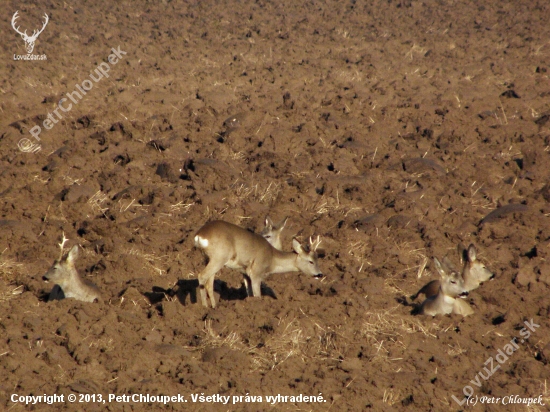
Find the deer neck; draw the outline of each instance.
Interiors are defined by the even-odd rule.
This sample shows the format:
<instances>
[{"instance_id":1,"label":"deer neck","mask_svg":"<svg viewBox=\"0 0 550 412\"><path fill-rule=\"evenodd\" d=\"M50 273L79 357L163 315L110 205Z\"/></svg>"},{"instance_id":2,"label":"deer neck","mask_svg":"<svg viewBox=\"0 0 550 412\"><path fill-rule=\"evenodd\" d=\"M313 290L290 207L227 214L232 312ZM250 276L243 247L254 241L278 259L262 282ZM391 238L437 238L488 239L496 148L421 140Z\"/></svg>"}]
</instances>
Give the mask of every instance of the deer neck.
<instances>
[{"instance_id":1,"label":"deer neck","mask_svg":"<svg viewBox=\"0 0 550 412\"><path fill-rule=\"evenodd\" d=\"M442 298L442 299L445 304L454 304L454 303L456 299L455 298L448 295L441 294Z\"/></svg>"},{"instance_id":2,"label":"deer neck","mask_svg":"<svg viewBox=\"0 0 550 412\"><path fill-rule=\"evenodd\" d=\"M71 274L68 281L67 281L63 283L67 283L64 285L60 285L60 286L74 290L80 290L86 287L86 285L76 270L77 269L74 269Z\"/></svg>"},{"instance_id":3,"label":"deer neck","mask_svg":"<svg viewBox=\"0 0 550 412\"><path fill-rule=\"evenodd\" d=\"M435 300L440 304L447 305L451 305L455 302L455 298L446 294L443 290L441 286Z\"/></svg>"},{"instance_id":4,"label":"deer neck","mask_svg":"<svg viewBox=\"0 0 550 412\"><path fill-rule=\"evenodd\" d=\"M297 260L299 256L297 253L291 252L284 252L277 250L273 248L272 262L270 266L269 273L273 274L289 272L296 272L300 270L297 267Z\"/></svg>"},{"instance_id":5,"label":"deer neck","mask_svg":"<svg viewBox=\"0 0 550 412\"><path fill-rule=\"evenodd\" d=\"M465 289L469 291L476 288L479 284L478 280L472 276L473 275L469 272L463 276L464 280L464 285Z\"/></svg>"}]
</instances>

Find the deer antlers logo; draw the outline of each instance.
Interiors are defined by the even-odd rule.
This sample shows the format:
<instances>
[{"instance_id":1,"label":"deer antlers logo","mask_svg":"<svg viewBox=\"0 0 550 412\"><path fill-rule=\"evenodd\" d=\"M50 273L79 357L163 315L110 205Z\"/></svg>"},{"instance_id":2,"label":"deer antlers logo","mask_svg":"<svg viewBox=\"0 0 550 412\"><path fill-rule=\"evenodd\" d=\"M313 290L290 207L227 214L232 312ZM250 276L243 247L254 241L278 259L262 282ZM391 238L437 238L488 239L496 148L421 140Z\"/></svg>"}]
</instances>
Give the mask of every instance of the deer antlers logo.
<instances>
[{"instance_id":1,"label":"deer antlers logo","mask_svg":"<svg viewBox=\"0 0 550 412\"><path fill-rule=\"evenodd\" d=\"M32 54L35 44L38 37L45 28L48 23L49 19L48 14L44 14L45 20L41 29L39 30L34 30L32 36L27 36L27 31L21 32L17 26L16 28L16 21L18 17L18 11L16 11L13 16L12 21L12 26L15 31L22 37L25 42L25 46L28 54Z\"/></svg>"}]
</instances>

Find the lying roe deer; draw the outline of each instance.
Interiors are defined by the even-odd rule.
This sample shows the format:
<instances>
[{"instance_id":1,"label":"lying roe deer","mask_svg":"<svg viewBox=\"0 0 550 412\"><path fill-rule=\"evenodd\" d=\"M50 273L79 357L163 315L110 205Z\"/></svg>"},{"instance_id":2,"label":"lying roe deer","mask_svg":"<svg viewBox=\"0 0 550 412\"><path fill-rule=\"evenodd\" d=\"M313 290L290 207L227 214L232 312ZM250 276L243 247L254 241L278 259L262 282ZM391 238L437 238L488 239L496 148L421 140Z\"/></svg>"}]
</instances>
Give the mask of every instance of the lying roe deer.
<instances>
[{"instance_id":1,"label":"lying roe deer","mask_svg":"<svg viewBox=\"0 0 550 412\"><path fill-rule=\"evenodd\" d=\"M411 296L411 300L415 300L419 295L424 294L426 298L429 298L436 295L439 291L440 285L441 283L439 279L431 281L425 285L415 294ZM456 273L460 272L456 267L447 257L444 257L442 261L442 266L446 268L449 271Z\"/></svg>"},{"instance_id":2,"label":"lying roe deer","mask_svg":"<svg viewBox=\"0 0 550 412\"><path fill-rule=\"evenodd\" d=\"M474 245L471 243L467 250L462 244L459 244L457 248L461 264L463 264L462 275L465 285L466 291L471 291L479 287L484 282L488 280L493 279L495 275L487 269L485 265L477 259L477 251ZM425 294L426 298L433 296L438 292L440 281L438 280L433 280L420 289L417 293L411 296L412 300L416 299L418 295ZM444 263L449 267L456 270L453 264L446 258L444 258Z\"/></svg>"},{"instance_id":3,"label":"lying roe deer","mask_svg":"<svg viewBox=\"0 0 550 412\"><path fill-rule=\"evenodd\" d=\"M227 222L218 220L206 223L194 236L195 246L203 250L209 260L207 265L198 276L201 299L203 306L208 307L207 295L210 299L211 306L215 308L216 304L213 287L214 279L217 272L224 267L240 270L244 276L248 296L261 297L261 282L271 274L300 271L304 273L318 278L323 276L318 266L316 250L320 243L319 238L314 242L310 239L310 246L305 248L294 238L293 245L294 252L283 252L276 249L265 239L259 235Z\"/></svg>"},{"instance_id":4,"label":"lying roe deer","mask_svg":"<svg viewBox=\"0 0 550 412\"><path fill-rule=\"evenodd\" d=\"M73 298L87 302L93 302L101 298L100 290L92 283L87 280L81 278L75 267L75 262L78 257L79 251L78 245L74 245L67 254L66 256L63 256L63 247L67 240L64 235L62 243L58 245L62 248L60 256L43 276L43 280L54 282L60 288L54 287L48 300L56 300L62 298L59 295L59 288L62 291L65 298Z\"/></svg>"},{"instance_id":5,"label":"lying roe deer","mask_svg":"<svg viewBox=\"0 0 550 412\"><path fill-rule=\"evenodd\" d=\"M437 258L434 258L435 266L441 277L439 289L437 294L426 299L422 304L419 311L421 314L433 316L440 314L459 314L463 316L471 315L473 311L467 303L458 298L469 295L465 289L464 280L460 274L441 264Z\"/></svg>"},{"instance_id":6,"label":"lying roe deer","mask_svg":"<svg viewBox=\"0 0 550 412\"><path fill-rule=\"evenodd\" d=\"M278 250L282 250L281 234L287 222L288 218L287 216L283 220L276 224L274 224L270 217L266 215L265 223L265 227L260 234L275 248Z\"/></svg>"}]
</instances>

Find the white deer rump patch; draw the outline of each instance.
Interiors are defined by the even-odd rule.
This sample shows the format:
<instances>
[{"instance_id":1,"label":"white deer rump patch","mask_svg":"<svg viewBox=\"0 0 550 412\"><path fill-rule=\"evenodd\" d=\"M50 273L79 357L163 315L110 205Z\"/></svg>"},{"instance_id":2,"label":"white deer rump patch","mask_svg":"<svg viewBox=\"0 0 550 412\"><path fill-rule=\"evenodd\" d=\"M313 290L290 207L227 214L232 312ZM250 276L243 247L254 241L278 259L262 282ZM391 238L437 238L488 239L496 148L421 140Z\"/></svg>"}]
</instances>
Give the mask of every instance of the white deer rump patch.
<instances>
[{"instance_id":1,"label":"white deer rump patch","mask_svg":"<svg viewBox=\"0 0 550 412\"><path fill-rule=\"evenodd\" d=\"M194 239L195 243L195 245L201 247L201 248L205 248L208 247L209 243L208 239L202 238L198 235L196 235Z\"/></svg>"}]
</instances>

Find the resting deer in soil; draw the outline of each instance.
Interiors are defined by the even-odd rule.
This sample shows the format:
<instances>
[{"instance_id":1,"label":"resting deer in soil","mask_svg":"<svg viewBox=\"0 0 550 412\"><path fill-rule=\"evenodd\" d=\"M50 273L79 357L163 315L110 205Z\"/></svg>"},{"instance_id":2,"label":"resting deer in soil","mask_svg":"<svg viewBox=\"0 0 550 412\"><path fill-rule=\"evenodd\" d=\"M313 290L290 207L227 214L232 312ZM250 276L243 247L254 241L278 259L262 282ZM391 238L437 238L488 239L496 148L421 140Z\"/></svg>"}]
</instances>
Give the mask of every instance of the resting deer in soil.
<instances>
[{"instance_id":1,"label":"resting deer in soil","mask_svg":"<svg viewBox=\"0 0 550 412\"><path fill-rule=\"evenodd\" d=\"M283 252L276 249L265 239L259 235L248 231L240 227L224 221L212 221L204 225L194 236L195 246L203 250L209 260L207 265L198 276L201 299L203 306L208 307L207 295L213 308L216 306L213 285L216 273L225 266L229 268L243 271L248 296L261 297L261 282L271 274L300 271L306 274L319 278L323 276L318 266L316 250L320 243L319 237L315 242L310 237L310 246L305 248L296 239L292 239L294 252Z\"/></svg>"},{"instance_id":2,"label":"resting deer in soil","mask_svg":"<svg viewBox=\"0 0 550 412\"><path fill-rule=\"evenodd\" d=\"M63 234L63 240L59 245L61 249L60 257L54 263L43 277L44 281L52 281L60 288L53 287L48 300L57 300L61 298L59 289L61 289L65 298L73 298L87 302L93 302L100 299L101 294L99 289L92 283L87 280L81 278L75 267L75 262L78 257L79 251L78 245L73 246L66 256L63 256L63 247L67 240Z\"/></svg>"},{"instance_id":3,"label":"resting deer in soil","mask_svg":"<svg viewBox=\"0 0 550 412\"><path fill-rule=\"evenodd\" d=\"M426 299L422 304L419 311L421 314L433 316L440 314L459 314L463 316L471 315L473 311L467 303L458 298L469 295L467 290L466 292L464 281L461 275L457 272L446 266L441 264L437 258L434 258L435 266L441 277L439 288L437 294Z\"/></svg>"},{"instance_id":4,"label":"resting deer in soil","mask_svg":"<svg viewBox=\"0 0 550 412\"><path fill-rule=\"evenodd\" d=\"M270 217L266 215L265 223L265 227L261 233L260 233L274 248L278 250L282 250L281 234L287 222L288 218L287 216L283 220L276 224L274 224Z\"/></svg>"},{"instance_id":5,"label":"resting deer in soil","mask_svg":"<svg viewBox=\"0 0 550 412\"><path fill-rule=\"evenodd\" d=\"M474 245L471 243L467 250L460 242L457 248L461 263L463 264L462 275L463 276L466 291L471 291L479 287L484 282L488 280L493 279L495 275L487 269L485 265L477 259L477 251ZM416 299L418 295L423 294L428 298L438 293L440 282L439 280L433 280L420 289L416 294L411 296L412 300ZM444 264L456 272L456 269L452 263L446 258L444 258Z\"/></svg>"}]
</instances>

